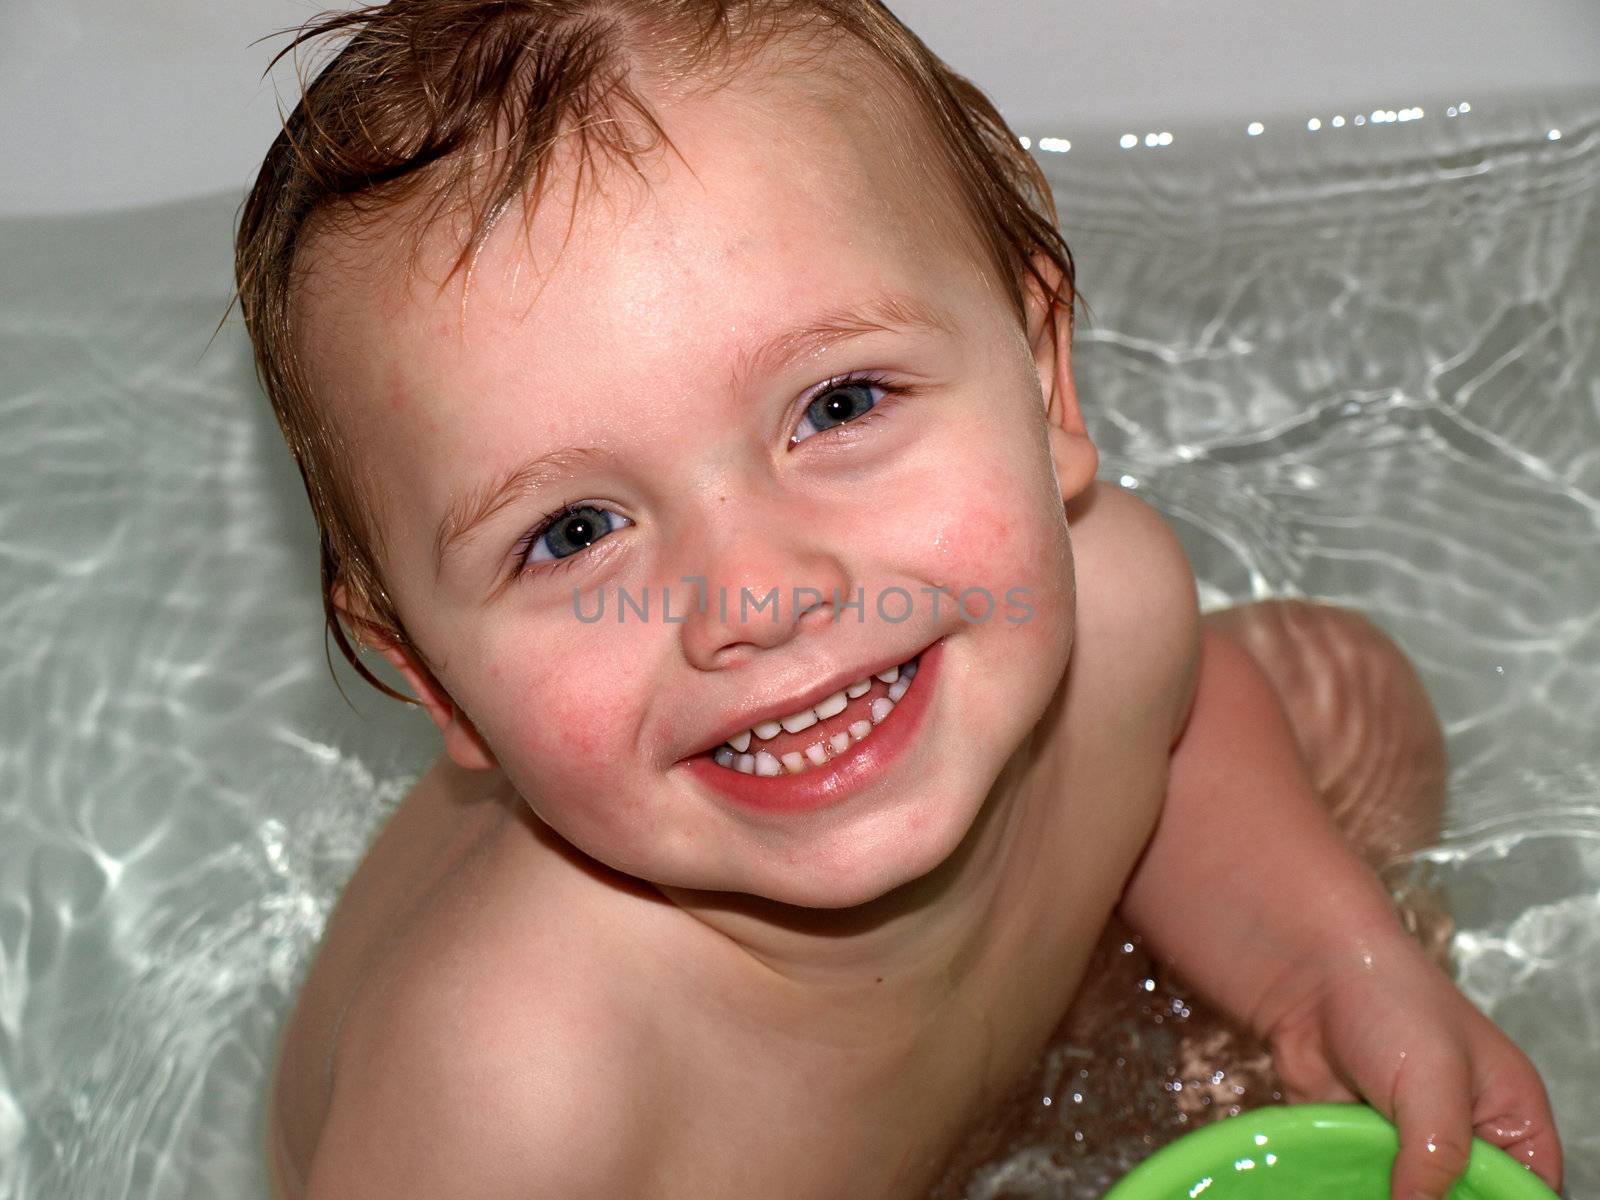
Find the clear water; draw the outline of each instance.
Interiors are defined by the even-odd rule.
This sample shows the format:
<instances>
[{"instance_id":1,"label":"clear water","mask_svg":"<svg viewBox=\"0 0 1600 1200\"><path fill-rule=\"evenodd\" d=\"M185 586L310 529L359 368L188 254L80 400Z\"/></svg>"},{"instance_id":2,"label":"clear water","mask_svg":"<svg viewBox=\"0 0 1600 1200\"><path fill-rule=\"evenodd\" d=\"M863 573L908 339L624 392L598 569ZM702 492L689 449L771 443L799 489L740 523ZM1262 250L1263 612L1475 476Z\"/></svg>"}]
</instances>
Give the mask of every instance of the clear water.
<instances>
[{"instance_id":1,"label":"clear water","mask_svg":"<svg viewBox=\"0 0 1600 1200\"><path fill-rule=\"evenodd\" d=\"M1600 96L1449 123L1437 118L1338 142L1049 157L1094 320L1081 325L1076 368L1109 476L1136 487L1175 521L1212 601L1299 592L1361 606L1412 652L1446 721L1455 770L1447 840L1408 865L1447 886L1463 987L1525 1046L1548 1080L1569 1151L1569 1196L1600 1196L1600 607ZM0 222L0 911L0 1199L263 1196L264 1083L277 1028L340 885L373 829L434 754L432 727L341 674L355 707L329 682L320 638L314 543L301 487L257 389L237 324L210 338L228 296L231 197L97 218ZM973 1198L1090 1196L1153 1141L1075 1142L1073 1109L1136 1102L1172 1125L1159 1072L1131 1102L1079 1047L1060 1045L1039 1064L1035 1104L962 1188ZM1123 1039L1160 1061L1159 994Z\"/></svg>"}]
</instances>

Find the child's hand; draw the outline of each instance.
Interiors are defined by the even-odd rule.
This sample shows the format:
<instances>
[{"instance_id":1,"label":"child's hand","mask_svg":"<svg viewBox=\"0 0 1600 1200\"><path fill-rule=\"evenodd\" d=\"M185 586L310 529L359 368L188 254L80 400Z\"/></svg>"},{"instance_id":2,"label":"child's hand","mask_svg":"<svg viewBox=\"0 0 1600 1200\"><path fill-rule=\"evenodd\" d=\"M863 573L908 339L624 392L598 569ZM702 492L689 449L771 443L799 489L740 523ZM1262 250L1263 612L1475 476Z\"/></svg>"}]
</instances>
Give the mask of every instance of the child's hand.
<instances>
[{"instance_id":1,"label":"child's hand","mask_svg":"<svg viewBox=\"0 0 1600 1200\"><path fill-rule=\"evenodd\" d=\"M1294 1101L1366 1101L1385 1114L1398 1128L1401 1146L1393 1168L1391 1195L1396 1200L1443 1197L1464 1169L1474 1134L1508 1152L1559 1191L1562 1172L1562 1153L1545 1089L1534 1067L1520 1050L1467 1000L1411 940L1398 936L1300 973L1294 998L1266 1028L1278 1070Z\"/></svg>"}]
</instances>

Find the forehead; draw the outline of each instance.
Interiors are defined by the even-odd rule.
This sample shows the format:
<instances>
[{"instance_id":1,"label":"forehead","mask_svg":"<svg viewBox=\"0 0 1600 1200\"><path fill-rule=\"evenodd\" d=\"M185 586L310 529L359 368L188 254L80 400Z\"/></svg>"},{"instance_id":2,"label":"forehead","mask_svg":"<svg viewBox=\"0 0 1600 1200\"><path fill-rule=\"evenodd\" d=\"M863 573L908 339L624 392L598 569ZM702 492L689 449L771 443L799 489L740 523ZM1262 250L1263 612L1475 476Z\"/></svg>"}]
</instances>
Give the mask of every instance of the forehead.
<instances>
[{"instance_id":1,"label":"forehead","mask_svg":"<svg viewBox=\"0 0 1600 1200\"><path fill-rule=\"evenodd\" d=\"M449 273L464 239L461 217L428 228L411 271L402 219L353 239L323 238L310 244L298 307L300 340L315 392L332 413L374 497L437 503L440 498L397 486L378 465L418 458L426 449L482 460L491 450L462 407L514 394L543 405L543 421L520 416L515 453L547 451L563 438L562 400L591 404L606 388L636 391L649 378L668 388L706 381L741 348L818 308L881 289L935 297L982 292L994 306L1004 303L947 172L937 165L926 129L907 103L858 72L805 83L773 73L738 79L717 91L656 106L656 117L669 142L630 167L569 136L555 158L542 201L532 214L506 214L465 272Z\"/></svg>"},{"instance_id":2,"label":"forehead","mask_svg":"<svg viewBox=\"0 0 1600 1200\"><path fill-rule=\"evenodd\" d=\"M985 251L925 118L900 91L872 77L888 69L855 54L863 63L856 71L838 67L806 77L766 68L727 80L714 92L656 104L656 118L670 141L625 164L572 130L559 142L536 212L513 204L472 263L487 299L509 288L490 268L511 269L523 294L531 292L531 276L555 283L564 272L586 274L611 251L623 254L664 231L703 234L702 242L721 242L732 251L758 237L761 227L779 220L797 231L807 216L810 234L875 230L881 239L876 248L925 256L933 242L982 261ZM459 303L473 280L453 269L468 232L468 210L423 221L424 196L357 225L359 235L337 223L331 236L317 236L314 225L301 258L301 310L316 309L319 296L334 293L341 308L349 309L352 289L394 313L431 305L448 292ZM589 123L638 120L614 113L594 115ZM630 229L648 236L629 240Z\"/></svg>"}]
</instances>

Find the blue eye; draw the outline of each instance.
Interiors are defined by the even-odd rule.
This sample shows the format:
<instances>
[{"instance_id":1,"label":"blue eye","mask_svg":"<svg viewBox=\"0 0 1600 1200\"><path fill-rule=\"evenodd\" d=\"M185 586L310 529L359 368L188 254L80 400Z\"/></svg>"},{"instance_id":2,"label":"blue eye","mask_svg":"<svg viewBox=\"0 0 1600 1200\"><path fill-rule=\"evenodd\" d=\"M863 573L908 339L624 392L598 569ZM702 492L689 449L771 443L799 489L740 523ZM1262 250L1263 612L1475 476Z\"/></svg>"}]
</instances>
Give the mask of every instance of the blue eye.
<instances>
[{"instance_id":1,"label":"blue eye","mask_svg":"<svg viewBox=\"0 0 1600 1200\"><path fill-rule=\"evenodd\" d=\"M521 564L525 569L537 562L566 559L587 548L629 522L627 518L590 504L565 505L540 522L525 540L525 550L519 556Z\"/></svg>"},{"instance_id":2,"label":"blue eye","mask_svg":"<svg viewBox=\"0 0 1600 1200\"><path fill-rule=\"evenodd\" d=\"M909 390L893 387L879 377L855 377L843 379L826 384L807 405L797 431L791 439L791 444L798 443L815 434L861 418L874 410L881 401L872 397L874 390L890 395Z\"/></svg>"}]
</instances>

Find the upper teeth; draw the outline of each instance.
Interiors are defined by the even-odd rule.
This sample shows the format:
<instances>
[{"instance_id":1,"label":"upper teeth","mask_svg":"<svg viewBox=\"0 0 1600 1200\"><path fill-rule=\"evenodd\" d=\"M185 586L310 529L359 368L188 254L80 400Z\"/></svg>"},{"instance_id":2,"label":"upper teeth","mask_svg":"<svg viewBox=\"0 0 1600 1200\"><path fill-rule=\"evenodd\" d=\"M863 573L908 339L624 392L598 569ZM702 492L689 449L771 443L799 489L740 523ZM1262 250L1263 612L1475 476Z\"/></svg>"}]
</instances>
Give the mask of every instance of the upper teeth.
<instances>
[{"instance_id":1,"label":"upper teeth","mask_svg":"<svg viewBox=\"0 0 1600 1200\"><path fill-rule=\"evenodd\" d=\"M797 733L818 722L819 717L813 708L807 708L788 716L781 718L779 723L786 732Z\"/></svg>"},{"instance_id":2,"label":"upper teeth","mask_svg":"<svg viewBox=\"0 0 1600 1200\"><path fill-rule=\"evenodd\" d=\"M844 690L831 695L815 705L813 710L818 718L825 719L835 715L844 710L847 704L847 694Z\"/></svg>"},{"instance_id":3,"label":"upper teeth","mask_svg":"<svg viewBox=\"0 0 1600 1200\"><path fill-rule=\"evenodd\" d=\"M811 706L777 719L765 720L729 739L714 755L719 763L763 774L780 774L780 760L760 749L755 755L748 754L753 738L764 742L777 735L780 730L797 733L843 711L849 700L862 696L870 689L873 677L890 685L887 698L881 697L871 705L871 722L862 720L852 723L848 735L858 741L886 717L908 688L915 671L914 661L863 678ZM845 733L837 733L806 749L804 756L793 752L784 756L781 765L791 771L804 770L806 758L814 765L822 765L828 755L824 743L838 753L849 747Z\"/></svg>"}]
</instances>

